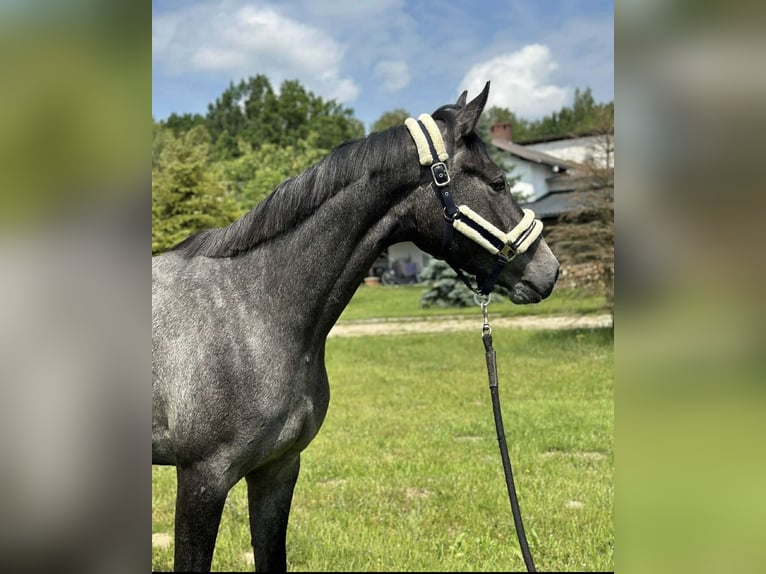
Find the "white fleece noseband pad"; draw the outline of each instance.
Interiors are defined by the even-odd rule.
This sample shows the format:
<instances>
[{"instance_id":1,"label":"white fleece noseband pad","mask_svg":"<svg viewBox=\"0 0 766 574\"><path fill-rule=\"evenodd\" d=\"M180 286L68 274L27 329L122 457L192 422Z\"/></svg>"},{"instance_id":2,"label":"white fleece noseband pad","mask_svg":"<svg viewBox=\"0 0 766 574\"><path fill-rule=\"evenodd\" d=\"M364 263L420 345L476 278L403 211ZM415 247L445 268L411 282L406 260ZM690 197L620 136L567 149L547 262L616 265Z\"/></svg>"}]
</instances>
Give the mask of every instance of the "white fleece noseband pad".
<instances>
[{"instance_id":1,"label":"white fleece noseband pad","mask_svg":"<svg viewBox=\"0 0 766 574\"><path fill-rule=\"evenodd\" d=\"M521 221L506 234L465 205L458 206L459 216L454 219L453 224L454 228L462 234L471 239L493 254L500 254L510 259L516 255L527 250L542 232L543 226L542 222L534 217L534 211L527 209L523 209L524 215Z\"/></svg>"}]
</instances>

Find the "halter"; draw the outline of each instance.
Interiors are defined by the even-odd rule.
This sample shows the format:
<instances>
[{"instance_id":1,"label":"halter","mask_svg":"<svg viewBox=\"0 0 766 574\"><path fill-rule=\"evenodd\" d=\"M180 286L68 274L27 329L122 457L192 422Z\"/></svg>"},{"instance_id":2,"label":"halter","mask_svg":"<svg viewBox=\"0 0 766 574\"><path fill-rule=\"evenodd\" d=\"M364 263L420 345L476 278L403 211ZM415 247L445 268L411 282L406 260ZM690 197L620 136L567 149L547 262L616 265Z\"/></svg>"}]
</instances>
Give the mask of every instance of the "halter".
<instances>
[{"instance_id":1,"label":"halter","mask_svg":"<svg viewBox=\"0 0 766 574\"><path fill-rule=\"evenodd\" d=\"M526 251L529 247L541 234L543 227L542 221L536 219L533 210L523 209L523 219L507 233L502 231L465 205L457 206L449 190L450 176L445 162L449 157L441 134L433 118L428 114L421 114L417 119L409 118L404 122L417 147L420 165L430 167L435 192L444 207L445 229L441 253L449 252L453 239L453 229L457 231L498 257L493 271L483 284L473 288L458 267L453 267L468 288L482 296L488 296L497 281L504 266L518 255Z\"/></svg>"}]
</instances>

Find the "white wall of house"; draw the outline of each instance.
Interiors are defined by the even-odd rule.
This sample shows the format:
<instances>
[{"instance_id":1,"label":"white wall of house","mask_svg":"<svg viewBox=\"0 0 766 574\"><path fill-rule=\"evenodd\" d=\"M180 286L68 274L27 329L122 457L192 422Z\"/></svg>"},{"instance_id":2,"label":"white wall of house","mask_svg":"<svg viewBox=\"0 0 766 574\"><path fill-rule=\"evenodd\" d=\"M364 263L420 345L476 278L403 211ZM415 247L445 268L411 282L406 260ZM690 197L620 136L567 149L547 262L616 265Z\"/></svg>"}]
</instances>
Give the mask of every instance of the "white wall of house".
<instances>
[{"instance_id":1,"label":"white wall of house","mask_svg":"<svg viewBox=\"0 0 766 574\"><path fill-rule=\"evenodd\" d=\"M525 145L527 148L545 153L564 160L585 164L595 161L597 166L602 167L606 165L606 136L590 136L578 138L565 139ZM609 167L614 167L614 158L613 145L611 145Z\"/></svg>"},{"instance_id":2,"label":"white wall of house","mask_svg":"<svg viewBox=\"0 0 766 574\"><path fill-rule=\"evenodd\" d=\"M534 201L548 193L546 179L551 176L553 172L551 167L543 164L537 164L522 160L512 157L510 161L514 165L514 169L510 172L510 176L520 178L512 187L511 191L515 193L519 193L524 194L523 201Z\"/></svg>"}]
</instances>

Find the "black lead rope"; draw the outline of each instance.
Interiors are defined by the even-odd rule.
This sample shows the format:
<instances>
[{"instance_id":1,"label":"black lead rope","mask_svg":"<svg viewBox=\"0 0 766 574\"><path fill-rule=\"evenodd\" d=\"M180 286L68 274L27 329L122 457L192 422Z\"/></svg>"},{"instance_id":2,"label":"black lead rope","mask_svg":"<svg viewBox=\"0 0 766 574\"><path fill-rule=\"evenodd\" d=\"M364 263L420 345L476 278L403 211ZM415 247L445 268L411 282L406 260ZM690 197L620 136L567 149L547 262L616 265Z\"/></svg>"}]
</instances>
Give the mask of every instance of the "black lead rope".
<instances>
[{"instance_id":1,"label":"black lead rope","mask_svg":"<svg viewBox=\"0 0 766 574\"><path fill-rule=\"evenodd\" d=\"M492 343L492 332L489 324L487 306L490 300L489 296L477 297L477 302L481 307L484 321L482 329L482 338L484 345L494 417L497 435L510 502L516 530L523 558L528 572L536 572L534 564L526 538L512 472L511 464L506 443L498 390L498 381L496 355Z\"/></svg>"}]
</instances>

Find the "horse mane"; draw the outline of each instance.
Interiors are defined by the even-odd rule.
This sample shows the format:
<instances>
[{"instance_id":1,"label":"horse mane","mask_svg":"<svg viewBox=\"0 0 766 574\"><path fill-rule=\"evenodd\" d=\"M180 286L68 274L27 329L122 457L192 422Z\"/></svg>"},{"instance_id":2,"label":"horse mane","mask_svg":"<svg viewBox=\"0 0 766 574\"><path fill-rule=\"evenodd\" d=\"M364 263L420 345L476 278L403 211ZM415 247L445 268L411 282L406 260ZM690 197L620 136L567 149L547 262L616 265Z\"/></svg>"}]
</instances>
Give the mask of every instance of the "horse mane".
<instances>
[{"instance_id":1,"label":"horse mane","mask_svg":"<svg viewBox=\"0 0 766 574\"><path fill-rule=\"evenodd\" d=\"M364 173L379 172L395 173L409 159L415 167L418 159L405 144L405 126L401 125L379 132L374 132L363 138L347 141L334 148L327 156L298 175L279 184L272 193L240 218L225 227L204 230L192 235L168 250L187 258L201 256L217 258L230 257L249 251L258 245L294 228L316 211L322 204L357 179Z\"/></svg>"}]
</instances>

